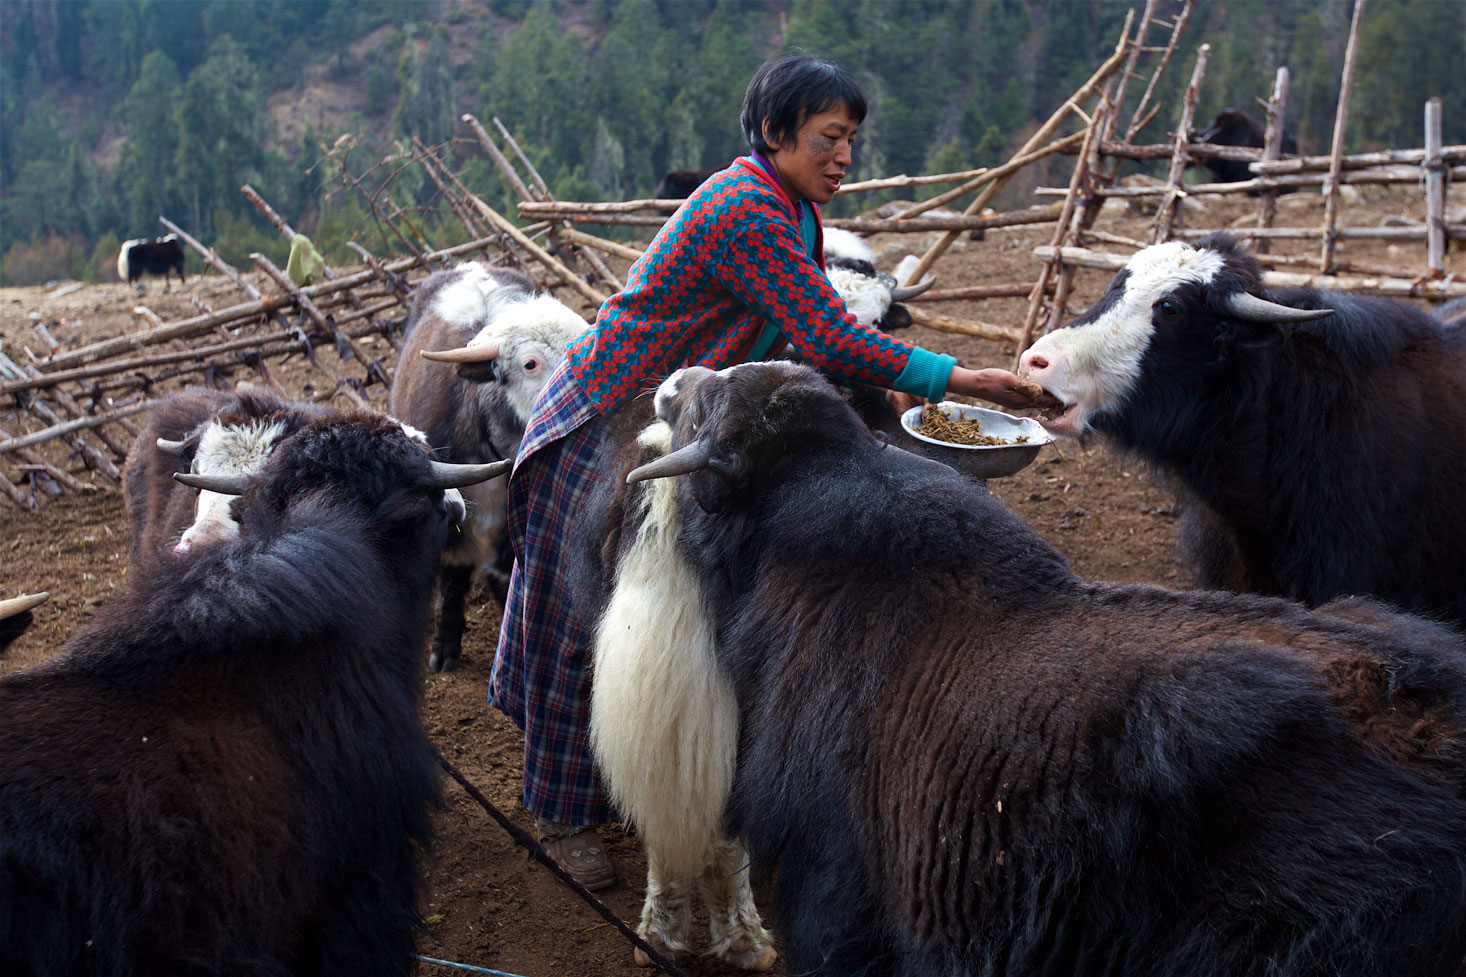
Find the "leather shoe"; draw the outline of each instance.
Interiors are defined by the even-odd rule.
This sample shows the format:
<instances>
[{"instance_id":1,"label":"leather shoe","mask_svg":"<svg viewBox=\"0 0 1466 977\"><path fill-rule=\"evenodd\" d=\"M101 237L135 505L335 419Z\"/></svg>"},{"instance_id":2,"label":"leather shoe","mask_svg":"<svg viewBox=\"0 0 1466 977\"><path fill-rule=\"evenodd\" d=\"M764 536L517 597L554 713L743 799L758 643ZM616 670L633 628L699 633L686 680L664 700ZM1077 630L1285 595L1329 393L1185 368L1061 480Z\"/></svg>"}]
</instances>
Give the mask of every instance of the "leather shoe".
<instances>
[{"instance_id":1,"label":"leather shoe","mask_svg":"<svg viewBox=\"0 0 1466 977\"><path fill-rule=\"evenodd\" d=\"M594 826L573 826L550 821L536 817L535 822L537 839L555 861L588 891L596 891L611 886L616 880L615 870L609 855Z\"/></svg>"}]
</instances>

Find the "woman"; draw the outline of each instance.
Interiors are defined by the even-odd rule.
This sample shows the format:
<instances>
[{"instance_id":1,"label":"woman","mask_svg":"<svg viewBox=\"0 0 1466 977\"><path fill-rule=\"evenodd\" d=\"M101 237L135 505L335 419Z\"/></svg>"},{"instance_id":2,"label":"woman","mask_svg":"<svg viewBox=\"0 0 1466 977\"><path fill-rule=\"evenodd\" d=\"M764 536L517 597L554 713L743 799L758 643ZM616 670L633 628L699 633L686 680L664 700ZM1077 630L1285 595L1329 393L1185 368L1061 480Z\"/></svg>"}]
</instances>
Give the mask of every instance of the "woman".
<instances>
[{"instance_id":1,"label":"woman","mask_svg":"<svg viewBox=\"0 0 1466 977\"><path fill-rule=\"evenodd\" d=\"M535 817L541 841L568 871L591 890L612 884L615 874L594 827L612 818L588 746L590 621L579 620L564 588L561 546L570 538L570 521L593 483L592 459L608 412L682 366L701 365L714 369L771 356L788 343L810 364L841 380L894 390L897 406L956 392L1011 407L1034 407L1014 375L1002 370L967 370L951 357L911 346L854 320L824 274L819 205L832 200L849 166L856 130L866 114L866 100L849 76L830 62L795 54L767 62L755 73L745 94L740 121L752 153L709 179L685 202L630 271L626 289L602 305L595 327L575 343L536 401L507 492L509 530L516 557L488 697L526 732L524 805Z\"/></svg>"}]
</instances>

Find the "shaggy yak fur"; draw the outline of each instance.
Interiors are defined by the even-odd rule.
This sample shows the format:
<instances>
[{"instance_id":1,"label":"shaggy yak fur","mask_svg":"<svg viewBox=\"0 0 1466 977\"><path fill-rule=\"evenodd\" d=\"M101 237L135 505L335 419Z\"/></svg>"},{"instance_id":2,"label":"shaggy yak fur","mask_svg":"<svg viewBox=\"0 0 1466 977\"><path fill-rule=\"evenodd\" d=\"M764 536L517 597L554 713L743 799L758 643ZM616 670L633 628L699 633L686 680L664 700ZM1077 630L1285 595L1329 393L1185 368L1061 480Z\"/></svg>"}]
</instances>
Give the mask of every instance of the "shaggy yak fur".
<instances>
[{"instance_id":1,"label":"shaggy yak fur","mask_svg":"<svg viewBox=\"0 0 1466 977\"><path fill-rule=\"evenodd\" d=\"M1150 463L1182 489L1182 547L1199 586L1282 596L1316 606L1339 596L1368 595L1412 611L1466 624L1466 419L1466 331L1405 302L1290 287L1270 294L1271 301L1295 309L1332 309L1334 314L1313 321L1282 323L1244 320L1226 305L1237 294L1265 295L1256 260L1220 234L1187 246L1159 245L1138 253L1089 312L1044 337L1024 354L1024 369L1063 401L1080 389L1117 386L1089 406L1087 426ZM1143 353L1094 346L1079 353L1092 334L1145 333ZM1133 307L1140 321L1115 322L1145 274L1155 280L1154 299ZM1168 284L1153 255L1199 279ZM1068 384L1050 378L1067 370Z\"/></svg>"},{"instance_id":2,"label":"shaggy yak fur","mask_svg":"<svg viewBox=\"0 0 1466 977\"><path fill-rule=\"evenodd\" d=\"M1281 599L1100 584L1076 578L1056 551L973 480L875 439L829 382L797 365L770 363L674 373L657 394L657 414L672 427L670 460L701 459L677 478L678 550L694 576L717 656L738 701L739 741L727 822L772 884L791 975L1294 975L1434 977L1466 969L1466 653L1458 632L1357 599L1311 611ZM602 541L599 600L647 513L643 485L609 480L586 516L583 538Z\"/></svg>"},{"instance_id":3,"label":"shaggy yak fur","mask_svg":"<svg viewBox=\"0 0 1466 977\"><path fill-rule=\"evenodd\" d=\"M0 959L10 975L248 974L401 975L410 972L420 884L419 855L429 839L429 811L439 803L439 765L419 723L427 613L439 551L463 504L430 483L427 450L379 413L355 412L310 425L275 450L242 499L242 531L237 540L198 548L185 559L144 559L133 566L128 587L50 661L0 677Z\"/></svg>"},{"instance_id":4,"label":"shaggy yak fur","mask_svg":"<svg viewBox=\"0 0 1466 977\"><path fill-rule=\"evenodd\" d=\"M588 328L584 319L519 272L467 261L454 268L432 274L416 289L390 397L391 414L423 431L439 460L454 463L481 463L515 458L534 401L570 344ZM464 604L476 570L482 568L491 591L503 603L514 556L508 543L505 507L506 478L498 478L464 490L470 515L443 555L438 587L439 615L428 664L432 671L450 671L459 664L465 623ZM484 362L454 364L423 359L421 352L450 350L488 341L497 345L499 356Z\"/></svg>"},{"instance_id":5,"label":"shaggy yak fur","mask_svg":"<svg viewBox=\"0 0 1466 977\"><path fill-rule=\"evenodd\" d=\"M671 955L688 952L693 892L699 891L707 908L710 932L709 954L736 968L768 970L777 956L754 903L743 846L725 833L723 815L733 778L737 744L737 709L730 681L716 661L713 636L698 581L678 552L676 484L668 480L649 486L639 529L629 529L602 552L606 539L576 534L577 567L584 577L575 593L597 595L588 611L599 622L595 637L590 732L598 766L621 815L635 826L648 858L647 886L638 933ZM654 424L637 434L652 419L646 401L634 401L616 417L597 461L607 484L624 471L621 458L638 458L645 450L665 451L671 434L665 424ZM637 963L649 963L637 950Z\"/></svg>"},{"instance_id":6,"label":"shaggy yak fur","mask_svg":"<svg viewBox=\"0 0 1466 977\"><path fill-rule=\"evenodd\" d=\"M123 466L123 492L129 514L134 560L142 553L162 554L176 549L182 553L203 540L237 536L238 524L231 514L233 498L187 486L172 479L175 472L210 474L248 474L260 468L277 443L309 422L333 414L332 408L283 398L262 390L229 393L203 389L191 389L164 397L150 413L148 424L136 439ZM159 438L180 444L178 452L159 448Z\"/></svg>"}]
</instances>

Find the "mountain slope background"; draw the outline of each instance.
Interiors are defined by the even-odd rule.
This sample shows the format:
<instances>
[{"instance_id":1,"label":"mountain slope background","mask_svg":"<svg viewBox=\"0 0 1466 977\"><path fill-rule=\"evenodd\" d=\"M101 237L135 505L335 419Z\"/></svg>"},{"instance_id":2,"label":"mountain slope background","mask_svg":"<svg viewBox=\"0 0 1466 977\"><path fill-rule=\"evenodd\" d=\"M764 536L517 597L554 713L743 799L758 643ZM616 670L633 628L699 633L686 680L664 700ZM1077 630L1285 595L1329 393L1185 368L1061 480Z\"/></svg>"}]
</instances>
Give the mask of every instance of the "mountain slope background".
<instances>
[{"instance_id":1,"label":"mountain slope background","mask_svg":"<svg viewBox=\"0 0 1466 977\"><path fill-rule=\"evenodd\" d=\"M664 170L721 165L744 149L736 118L746 80L765 57L794 48L835 59L856 75L873 104L858 145L853 178L951 171L1000 162L1111 52L1131 4L1106 0L948 2L944 0L467 0L283 2L272 0L6 0L0 4L0 282L20 284L62 277L107 279L121 240L163 233L155 218L166 214L236 264L258 249L283 261L284 243L238 191L248 182L338 263L351 263L350 238L388 254L395 246L372 225L371 207L394 172L394 144L414 136L438 146L472 189L512 214L508 191L458 118L464 112L503 121L561 200L618 199L648 195ZM1200 121L1229 104L1248 109L1268 93L1278 64L1294 72L1288 118L1305 153L1327 151L1351 6L1339 0L1202 0L1157 94L1162 110L1144 138L1160 141L1179 112L1179 95L1203 40L1213 48L1197 114ZM1466 119L1458 103L1466 73L1466 4L1455 0L1372 0L1366 10L1350 118L1349 150L1421 145L1421 104L1433 94L1445 98L1445 143L1466 143ZM392 205L421 209L420 225L434 244L454 244L466 233L415 172L391 184ZM1035 181L1062 182L1070 162L1061 158L1024 174L999 203L1022 207ZM834 203L833 212L880 204L879 196ZM1174 17L1181 4L1163 0L1158 16Z\"/></svg>"}]
</instances>

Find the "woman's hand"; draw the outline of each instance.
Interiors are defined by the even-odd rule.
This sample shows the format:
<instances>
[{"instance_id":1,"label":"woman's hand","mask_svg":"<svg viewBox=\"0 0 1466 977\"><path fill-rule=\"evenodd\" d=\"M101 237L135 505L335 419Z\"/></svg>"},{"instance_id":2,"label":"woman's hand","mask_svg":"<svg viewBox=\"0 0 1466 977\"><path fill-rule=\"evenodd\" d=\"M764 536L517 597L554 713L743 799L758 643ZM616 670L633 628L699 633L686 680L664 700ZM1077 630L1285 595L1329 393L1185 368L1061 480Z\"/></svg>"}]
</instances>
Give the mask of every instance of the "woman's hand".
<instances>
[{"instance_id":1,"label":"woman's hand","mask_svg":"<svg viewBox=\"0 0 1466 977\"><path fill-rule=\"evenodd\" d=\"M917 395L902 392L894 390L887 390L886 397L888 404L892 407L898 417L902 416L905 412L913 407L926 404L926 399Z\"/></svg>"},{"instance_id":2,"label":"woman's hand","mask_svg":"<svg viewBox=\"0 0 1466 977\"><path fill-rule=\"evenodd\" d=\"M948 382L948 392L982 399L1012 409L1057 407L1059 402L1044 391L1034 381L1020 377L1006 370L991 368L976 370L954 367Z\"/></svg>"}]
</instances>

